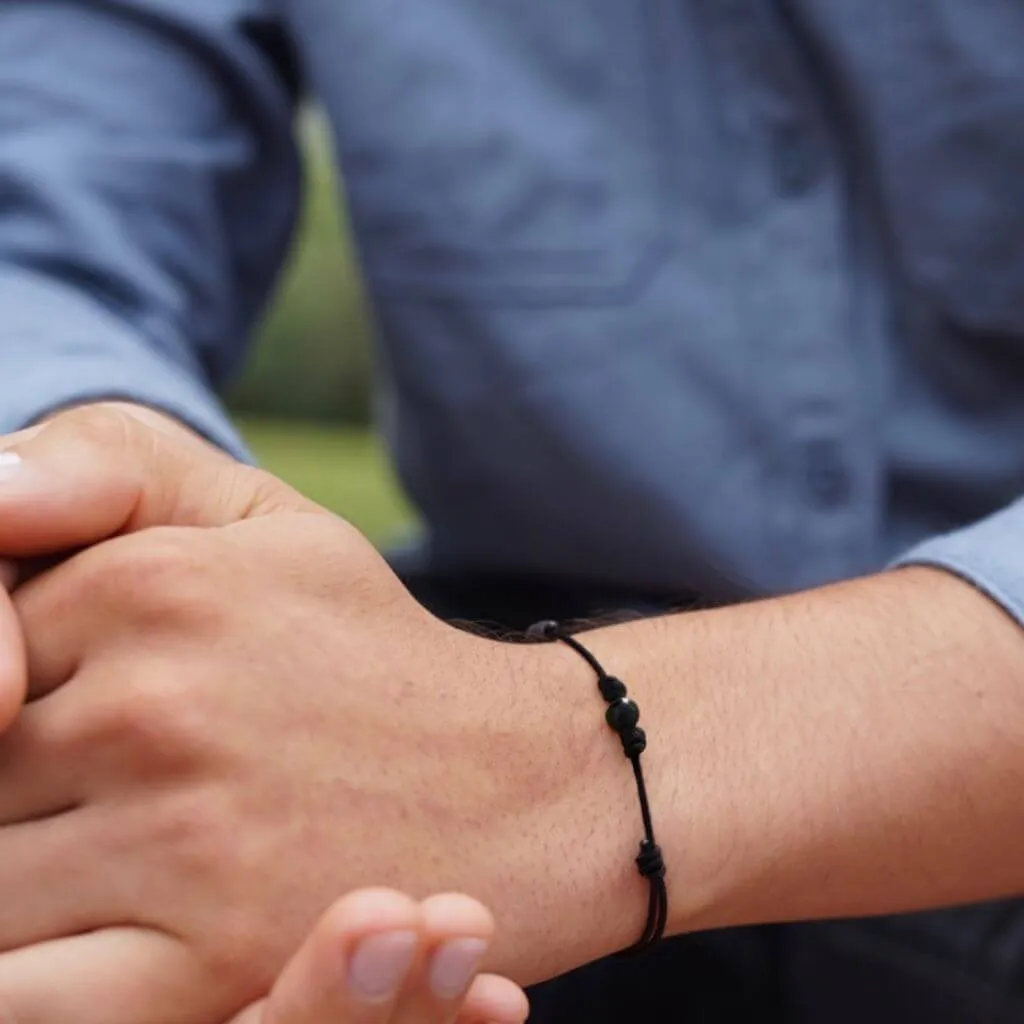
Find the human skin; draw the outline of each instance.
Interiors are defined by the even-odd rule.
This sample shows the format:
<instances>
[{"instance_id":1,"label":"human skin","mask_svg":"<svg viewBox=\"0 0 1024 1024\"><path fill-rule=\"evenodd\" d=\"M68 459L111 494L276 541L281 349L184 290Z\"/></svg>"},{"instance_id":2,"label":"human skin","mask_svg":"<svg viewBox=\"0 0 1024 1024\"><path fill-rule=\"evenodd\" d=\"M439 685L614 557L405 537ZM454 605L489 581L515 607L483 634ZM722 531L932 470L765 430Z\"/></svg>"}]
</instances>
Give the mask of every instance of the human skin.
<instances>
[{"instance_id":1,"label":"human skin","mask_svg":"<svg viewBox=\"0 0 1024 1024\"><path fill-rule=\"evenodd\" d=\"M495 929L492 917L481 904L461 895L441 895L419 902L395 891L366 889L339 900L321 919L295 956L287 963L268 998L251 1005L230 1024L522 1024L527 1014L526 996L511 982L495 976L466 974L482 957Z\"/></svg>"},{"instance_id":2,"label":"human skin","mask_svg":"<svg viewBox=\"0 0 1024 1024\"><path fill-rule=\"evenodd\" d=\"M31 701L0 741L0 983L0 1002L31 1024L168 1024L223 1021L267 990L320 911L339 893L385 881L415 897L456 888L491 907L499 926L486 966L526 985L629 945L641 931L647 895L632 862L641 833L634 783L586 665L561 645L515 645L465 634L428 615L359 533L270 477L116 409L65 413L30 436L8 441L22 456L0 483L0 551L9 558L85 549L19 587L13 599L25 633ZM1017 850L1024 814L1024 634L998 607L965 583L937 569L909 568L774 600L614 626L587 633L587 644L630 688L651 739L644 763L669 879L670 933L749 922L888 912L1009 895L1024 890L1024 867ZM14 707L20 673L9 671L6 706Z\"/></svg>"}]
</instances>

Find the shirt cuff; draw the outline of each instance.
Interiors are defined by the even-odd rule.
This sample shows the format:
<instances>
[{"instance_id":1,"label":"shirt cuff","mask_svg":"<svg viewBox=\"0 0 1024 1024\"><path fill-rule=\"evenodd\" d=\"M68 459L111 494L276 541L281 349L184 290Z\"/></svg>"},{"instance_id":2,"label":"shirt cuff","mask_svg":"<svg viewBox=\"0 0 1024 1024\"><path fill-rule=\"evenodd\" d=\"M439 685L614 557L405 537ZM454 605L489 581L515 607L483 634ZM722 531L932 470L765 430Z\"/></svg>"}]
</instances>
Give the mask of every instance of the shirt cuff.
<instances>
[{"instance_id":1,"label":"shirt cuff","mask_svg":"<svg viewBox=\"0 0 1024 1024\"><path fill-rule=\"evenodd\" d=\"M965 528L926 540L895 560L889 568L896 568L911 565L926 565L945 569L966 580L999 604L1019 623L1024 627L1024 498L991 516Z\"/></svg>"},{"instance_id":2,"label":"shirt cuff","mask_svg":"<svg viewBox=\"0 0 1024 1024\"><path fill-rule=\"evenodd\" d=\"M2 270L0 278L0 434L15 431L63 407L107 400L130 401L166 412L243 462L253 459L200 370L184 365L179 353L167 351L140 337L129 325L69 287L14 270Z\"/></svg>"}]
</instances>

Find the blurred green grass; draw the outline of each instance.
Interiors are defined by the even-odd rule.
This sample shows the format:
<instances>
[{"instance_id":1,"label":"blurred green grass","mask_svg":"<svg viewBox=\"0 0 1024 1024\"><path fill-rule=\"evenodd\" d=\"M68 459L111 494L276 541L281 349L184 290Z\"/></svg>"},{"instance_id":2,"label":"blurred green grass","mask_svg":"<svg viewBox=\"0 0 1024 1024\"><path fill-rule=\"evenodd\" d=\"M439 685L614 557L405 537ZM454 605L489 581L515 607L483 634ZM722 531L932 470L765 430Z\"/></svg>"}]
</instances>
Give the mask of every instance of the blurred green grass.
<instances>
[{"instance_id":1,"label":"blurred green grass","mask_svg":"<svg viewBox=\"0 0 1024 1024\"><path fill-rule=\"evenodd\" d=\"M246 370L229 395L230 405L238 414L309 420L365 426L369 424L372 366L373 320L366 297L324 120L316 111L308 110L298 120L298 133L305 159L305 194L301 218L290 257L272 303L258 331Z\"/></svg>"},{"instance_id":2,"label":"blurred green grass","mask_svg":"<svg viewBox=\"0 0 1024 1024\"><path fill-rule=\"evenodd\" d=\"M370 427L372 319L369 313L323 118L314 110L306 110L297 123L306 165L306 190L301 222L286 270L257 335L247 369L228 397L243 433L262 465L314 500L348 519L379 546L394 540L414 520L390 467L382 445Z\"/></svg>"},{"instance_id":3,"label":"blurred green grass","mask_svg":"<svg viewBox=\"0 0 1024 1024\"><path fill-rule=\"evenodd\" d=\"M306 110L297 125L305 160L306 192L301 221L286 270L257 335L247 370L228 396L239 425L262 465L314 500L348 519L379 546L394 540L414 519L400 490L382 446L370 426L373 324L366 299L324 120L315 110Z\"/></svg>"},{"instance_id":4,"label":"blurred green grass","mask_svg":"<svg viewBox=\"0 0 1024 1024\"><path fill-rule=\"evenodd\" d=\"M312 499L346 518L378 545L390 542L407 530L414 518L392 472L380 441L372 431L359 428L261 418L243 417L239 422L242 432L263 467L280 477Z\"/></svg>"}]
</instances>

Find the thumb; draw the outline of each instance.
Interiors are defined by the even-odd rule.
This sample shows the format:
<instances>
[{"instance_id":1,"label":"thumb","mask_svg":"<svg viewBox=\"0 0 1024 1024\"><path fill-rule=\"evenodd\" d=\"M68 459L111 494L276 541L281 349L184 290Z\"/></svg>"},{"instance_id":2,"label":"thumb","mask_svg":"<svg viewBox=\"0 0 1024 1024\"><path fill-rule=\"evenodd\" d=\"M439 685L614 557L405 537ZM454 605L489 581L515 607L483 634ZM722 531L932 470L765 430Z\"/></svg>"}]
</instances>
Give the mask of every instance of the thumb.
<instances>
[{"instance_id":1,"label":"thumb","mask_svg":"<svg viewBox=\"0 0 1024 1024\"><path fill-rule=\"evenodd\" d=\"M21 625L8 593L16 582L17 568L13 563L0 561L0 733L6 731L15 720L26 697L27 679L27 658Z\"/></svg>"},{"instance_id":2,"label":"thumb","mask_svg":"<svg viewBox=\"0 0 1024 1024\"><path fill-rule=\"evenodd\" d=\"M262 1001L252 1005L230 1021L229 1024L265 1024L266 1020L266 1011L267 1005L266 1001ZM339 1021L331 1024L344 1024Z\"/></svg>"},{"instance_id":3,"label":"thumb","mask_svg":"<svg viewBox=\"0 0 1024 1024\"><path fill-rule=\"evenodd\" d=\"M9 437L0 454L0 554L9 557L51 555L93 544L115 535L156 526L220 526L283 509L311 511L318 507L269 474L246 467L204 444L153 427L129 413L108 405L73 409L32 430Z\"/></svg>"}]
</instances>

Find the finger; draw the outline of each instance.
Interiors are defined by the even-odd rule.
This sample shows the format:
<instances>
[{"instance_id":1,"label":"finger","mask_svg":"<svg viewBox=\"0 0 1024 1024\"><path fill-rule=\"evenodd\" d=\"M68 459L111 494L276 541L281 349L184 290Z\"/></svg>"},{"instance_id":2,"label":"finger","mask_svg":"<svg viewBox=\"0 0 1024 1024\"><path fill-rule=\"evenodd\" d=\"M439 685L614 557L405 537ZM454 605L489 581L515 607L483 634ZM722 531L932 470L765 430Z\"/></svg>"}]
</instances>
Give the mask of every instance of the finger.
<instances>
[{"instance_id":1,"label":"finger","mask_svg":"<svg viewBox=\"0 0 1024 1024\"><path fill-rule=\"evenodd\" d=\"M124 568L133 560L132 538L117 538L99 546L88 548L22 585L13 596L14 606L24 634L25 659L30 699L37 699L64 684L78 671L93 644L110 639L111 631L122 628L125 620L124 608L133 606L139 576L154 569L139 557L137 571ZM121 608L110 606L121 601Z\"/></svg>"},{"instance_id":2,"label":"finger","mask_svg":"<svg viewBox=\"0 0 1024 1024\"><path fill-rule=\"evenodd\" d=\"M260 1002L252 1004L231 1020L228 1024L264 1024L267 1005L267 1000L261 1000ZM344 1024L344 1022L339 1021L335 1021L331 1024Z\"/></svg>"},{"instance_id":3,"label":"finger","mask_svg":"<svg viewBox=\"0 0 1024 1024\"><path fill-rule=\"evenodd\" d=\"M7 732L0 736L0 827L41 819L71 810L82 802L84 795L80 767L70 762L65 738L67 734L61 708L52 701L49 705L35 704L27 706Z\"/></svg>"},{"instance_id":4,"label":"finger","mask_svg":"<svg viewBox=\"0 0 1024 1024\"><path fill-rule=\"evenodd\" d=\"M30 699L36 699L63 685L85 665L123 640L136 656L140 649L139 631L149 638L168 631L190 636L197 650L204 643L212 619L197 605L197 595L220 595L233 578L231 561L217 545L219 532L185 528L159 527L131 536L117 537L82 551L20 587L14 596L15 607L24 632Z\"/></svg>"},{"instance_id":5,"label":"finger","mask_svg":"<svg viewBox=\"0 0 1024 1024\"><path fill-rule=\"evenodd\" d=\"M112 408L82 408L63 413L31 434L6 443L0 478L0 550L9 556L35 556L76 549L121 533L158 525L219 526L285 506L317 509L274 477L243 466L201 444L189 444L173 434L157 430L123 410Z\"/></svg>"},{"instance_id":6,"label":"finger","mask_svg":"<svg viewBox=\"0 0 1024 1024\"><path fill-rule=\"evenodd\" d=\"M345 946L345 907L340 903L321 923L283 974L274 996L275 1008L270 1008L268 1001L262 1001L249 1007L236 1017L230 1024L333 1024L349 1024L351 1018L343 1015L345 1006L337 1001L331 1006L330 992L341 992L337 978L344 969L342 950ZM522 990L510 980L492 975L481 975L472 983L457 1019L458 1024L523 1024L528 1014L528 1003ZM317 1007L322 1016L298 1016L299 1010L295 1008L301 998L314 999L317 990L325 994ZM378 923L383 923L377 910L369 908Z\"/></svg>"},{"instance_id":7,"label":"finger","mask_svg":"<svg viewBox=\"0 0 1024 1024\"><path fill-rule=\"evenodd\" d=\"M7 729L15 718L24 701L27 682L26 661L22 628L11 605L11 599L5 595L0 595L0 733ZM0 587L9 595L18 583L19 569L16 562L0 558ZM0 471L2 471L3 453L0 451Z\"/></svg>"},{"instance_id":8,"label":"finger","mask_svg":"<svg viewBox=\"0 0 1024 1024\"><path fill-rule=\"evenodd\" d=\"M20 574L18 564L12 560L0 559L0 586L9 593L14 589L18 582Z\"/></svg>"},{"instance_id":9,"label":"finger","mask_svg":"<svg viewBox=\"0 0 1024 1024\"><path fill-rule=\"evenodd\" d=\"M224 1020L232 1010L232 995L212 972L203 972L177 939L155 932L120 927L21 949L0 956L0 1020L28 1024L194 1024L198 1020Z\"/></svg>"},{"instance_id":10,"label":"finger","mask_svg":"<svg viewBox=\"0 0 1024 1024\"><path fill-rule=\"evenodd\" d=\"M13 597L14 606L22 627L29 700L35 700L62 685L76 673L82 662L85 646L94 634L95 594L87 600L76 556L22 585Z\"/></svg>"},{"instance_id":11,"label":"finger","mask_svg":"<svg viewBox=\"0 0 1024 1024\"><path fill-rule=\"evenodd\" d=\"M8 592L0 591L0 734L8 729L14 721L26 698L27 683L26 652L23 630Z\"/></svg>"},{"instance_id":12,"label":"finger","mask_svg":"<svg viewBox=\"0 0 1024 1024\"><path fill-rule=\"evenodd\" d=\"M0 829L0 865L0 952L85 932L110 922L128 920L135 880L121 864L111 869L119 851L116 838L110 835L109 818L87 807L42 820Z\"/></svg>"},{"instance_id":13,"label":"finger","mask_svg":"<svg viewBox=\"0 0 1024 1024\"><path fill-rule=\"evenodd\" d=\"M494 931L493 917L481 903L461 894L432 896L421 904L426 954L422 984L407 987L400 999L391 1024L449 1024L455 1020L464 998L478 971Z\"/></svg>"},{"instance_id":14,"label":"finger","mask_svg":"<svg viewBox=\"0 0 1024 1024\"><path fill-rule=\"evenodd\" d=\"M335 904L319 922L308 940L284 970L263 1011L259 1024L391 1024L394 1005L401 987L414 971L420 945L420 911L418 903L398 892L372 889L356 891Z\"/></svg>"},{"instance_id":15,"label":"finger","mask_svg":"<svg viewBox=\"0 0 1024 1024\"><path fill-rule=\"evenodd\" d=\"M25 637L30 700L56 690L87 664L119 643L137 653L157 635L189 636L196 652L214 635L239 568L252 565L252 551L264 550L286 521L285 515L245 521L220 530L159 526L131 536L117 537L84 550L20 587L13 598ZM287 519L295 529L303 531L305 543L321 545L324 552L342 551L341 524L330 517L289 513ZM345 548L351 573L357 577L360 571L384 573L389 571L378 553L349 527L347 537L359 539ZM287 548L277 551L279 569L289 574L295 573L293 557ZM392 587L398 592L402 584L389 572Z\"/></svg>"},{"instance_id":16,"label":"finger","mask_svg":"<svg viewBox=\"0 0 1024 1024\"><path fill-rule=\"evenodd\" d=\"M456 1024L524 1024L529 1014L529 1004L524 991L509 979L497 975L486 974L478 976L471 986L456 1020Z\"/></svg>"},{"instance_id":17,"label":"finger","mask_svg":"<svg viewBox=\"0 0 1024 1024\"><path fill-rule=\"evenodd\" d=\"M513 982L508 979L494 975L480 975L472 985L455 1024L524 1024L530 1010L524 992ZM268 1015L268 1002L263 1000L248 1007L233 1019L229 1024L272 1024L272 1019ZM322 1024L348 1024L339 1014L323 1018ZM288 1024L291 1018L279 1018L277 1024Z\"/></svg>"}]
</instances>

